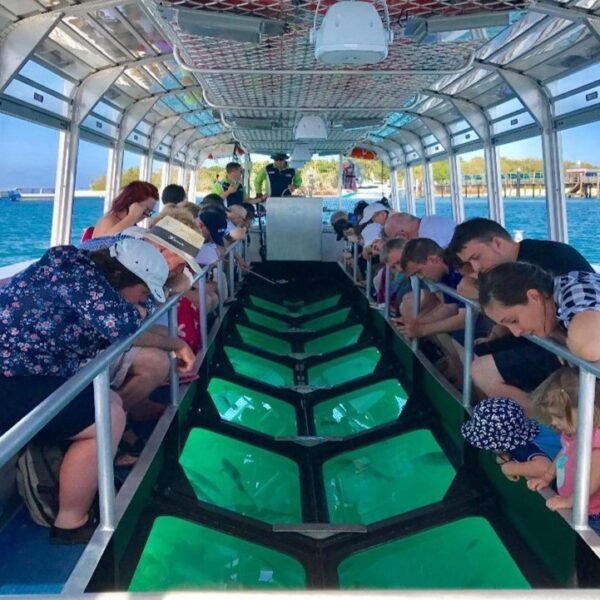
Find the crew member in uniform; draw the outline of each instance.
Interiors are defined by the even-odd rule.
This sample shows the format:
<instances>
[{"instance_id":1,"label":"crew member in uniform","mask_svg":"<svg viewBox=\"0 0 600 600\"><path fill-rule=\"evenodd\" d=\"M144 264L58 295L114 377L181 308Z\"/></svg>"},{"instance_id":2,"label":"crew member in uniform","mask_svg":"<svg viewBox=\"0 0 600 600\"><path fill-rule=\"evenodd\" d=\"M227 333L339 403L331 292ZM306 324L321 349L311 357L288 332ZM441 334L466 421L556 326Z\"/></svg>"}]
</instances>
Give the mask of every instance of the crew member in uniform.
<instances>
[{"instance_id":1,"label":"crew member in uniform","mask_svg":"<svg viewBox=\"0 0 600 600\"><path fill-rule=\"evenodd\" d=\"M241 182L243 173L241 165L236 162L231 162L226 165L226 177L221 181L217 180L211 189L211 193L219 195L226 203L227 207L235 205L240 205L249 200Z\"/></svg>"},{"instance_id":2,"label":"crew member in uniform","mask_svg":"<svg viewBox=\"0 0 600 600\"><path fill-rule=\"evenodd\" d=\"M289 156L283 153L272 154L273 163L268 165L258 173L255 179L255 186L256 196L258 201L266 200L267 197L279 197L290 194L302 185L302 181L299 173L294 169L289 167L287 163ZM263 184L268 181L266 192L263 195Z\"/></svg>"}]
</instances>

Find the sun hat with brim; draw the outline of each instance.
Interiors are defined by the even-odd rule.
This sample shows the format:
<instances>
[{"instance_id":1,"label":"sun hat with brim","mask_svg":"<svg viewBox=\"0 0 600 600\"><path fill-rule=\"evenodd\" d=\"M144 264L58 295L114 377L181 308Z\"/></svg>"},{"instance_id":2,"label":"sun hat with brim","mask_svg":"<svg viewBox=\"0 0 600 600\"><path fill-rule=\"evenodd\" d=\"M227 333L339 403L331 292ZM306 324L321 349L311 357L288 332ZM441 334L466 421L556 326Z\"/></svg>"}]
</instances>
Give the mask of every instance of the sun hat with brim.
<instances>
[{"instance_id":1,"label":"sun hat with brim","mask_svg":"<svg viewBox=\"0 0 600 600\"><path fill-rule=\"evenodd\" d=\"M201 268L196 261L195 258L204 242L204 237L198 232L178 221L172 217L166 216L154 225L154 226L144 233L144 238L152 241L172 251L184 259L193 271L200 272Z\"/></svg>"},{"instance_id":2,"label":"sun hat with brim","mask_svg":"<svg viewBox=\"0 0 600 600\"><path fill-rule=\"evenodd\" d=\"M271 154L271 158L275 161L282 160L288 160L289 158L289 156L285 153L276 153L272 155Z\"/></svg>"},{"instance_id":3,"label":"sun hat with brim","mask_svg":"<svg viewBox=\"0 0 600 600\"><path fill-rule=\"evenodd\" d=\"M364 209L363 214L359 224L363 225L370 221L376 213L384 211L390 213L390 208L379 202L376 202L369 205Z\"/></svg>"},{"instance_id":4,"label":"sun hat with brim","mask_svg":"<svg viewBox=\"0 0 600 600\"><path fill-rule=\"evenodd\" d=\"M522 408L512 399L505 397L493 397L484 400L475 406L470 420L462 426L461 433L467 442L480 449L502 452L513 450L530 442L539 434L540 424L534 420L525 416Z\"/></svg>"},{"instance_id":5,"label":"sun hat with brim","mask_svg":"<svg viewBox=\"0 0 600 600\"><path fill-rule=\"evenodd\" d=\"M168 264L158 249L145 241L126 237L109 247L110 256L114 258L129 271L137 276L145 283L153 297L160 302L165 302L166 298L164 291L164 287L169 275Z\"/></svg>"}]
</instances>

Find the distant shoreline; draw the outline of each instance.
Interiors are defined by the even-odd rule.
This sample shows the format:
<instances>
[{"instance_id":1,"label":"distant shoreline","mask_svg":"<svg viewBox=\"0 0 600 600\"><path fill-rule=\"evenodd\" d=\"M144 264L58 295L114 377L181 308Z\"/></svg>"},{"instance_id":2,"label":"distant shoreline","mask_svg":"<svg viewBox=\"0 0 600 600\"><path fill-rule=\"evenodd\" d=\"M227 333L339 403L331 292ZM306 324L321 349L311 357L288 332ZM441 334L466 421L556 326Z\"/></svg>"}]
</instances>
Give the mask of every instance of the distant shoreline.
<instances>
[{"instance_id":1,"label":"distant shoreline","mask_svg":"<svg viewBox=\"0 0 600 600\"><path fill-rule=\"evenodd\" d=\"M103 199L106 193L105 190L98 190L100 191L86 189L88 190L76 190L74 194L74 198L94 198ZM54 193L21 193L21 201L32 201L46 199L52 199Z\"/></svg>"}]
</instances>

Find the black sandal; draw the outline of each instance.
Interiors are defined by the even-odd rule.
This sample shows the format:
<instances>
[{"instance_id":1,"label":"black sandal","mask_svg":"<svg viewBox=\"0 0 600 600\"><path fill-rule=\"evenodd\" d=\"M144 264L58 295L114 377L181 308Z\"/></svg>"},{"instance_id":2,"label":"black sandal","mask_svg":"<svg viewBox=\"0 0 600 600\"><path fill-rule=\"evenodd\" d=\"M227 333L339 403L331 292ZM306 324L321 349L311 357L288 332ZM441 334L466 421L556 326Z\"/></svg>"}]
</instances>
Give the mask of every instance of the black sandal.
<instances>
[{"instance_id":1,"label":"black sandal","mask_svg":"<svg viewBox=\"0 0 600 600\"><path fill-rule=\"evenodd\" d=\"M84 524L79 527L71 529L65 529L57 527L53 525L50 530L50 543L54 545L80 545L87 544L91 538L96 528L96 524L92 518L89 518Z\"/></svg>"}]
</instances>

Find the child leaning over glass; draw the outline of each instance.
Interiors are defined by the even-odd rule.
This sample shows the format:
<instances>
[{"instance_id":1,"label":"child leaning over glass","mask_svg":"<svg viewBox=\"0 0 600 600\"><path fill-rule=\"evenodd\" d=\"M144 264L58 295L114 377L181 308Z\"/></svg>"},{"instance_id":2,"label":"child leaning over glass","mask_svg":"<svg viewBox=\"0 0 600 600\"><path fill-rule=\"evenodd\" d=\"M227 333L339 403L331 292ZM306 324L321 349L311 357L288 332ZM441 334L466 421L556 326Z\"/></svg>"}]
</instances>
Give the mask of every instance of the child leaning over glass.
<instances>
[{"instance_id":1,"label":"child leaning over glass","mask_svg":"<svg viewBox=\"0 0 600 600\"><path fill-rule=\"evenodd\" d=\"M579 377L578 371L572 368L564 367L555 372L534 391L532 396L534 408L541 420L549 424L561 434L561 450L544 475L528 480L528 487L535 491L548 487L555 477L558 495L549 498L546 503L547 507L553 511L572 508L575 476L576 452L576 435ZM600 383L596 379L593 427L589 509L589 526L600 535Z\"/></svg>"},{"instance_id":2,"label":"child leaning over glass","mask_svg":"<svg viewBox=\"0 0 600 600\"><path fill-rule=\"evenodd\" d=\"M504 397L492 397L482 401L475 406L471 419L464 424L461 430L463 436L468 443L480 449L494 451L497 455L497 461L506 477L516 482L521 476L528 478L541 476L545 474L561 447L559 436L551 430L525 415L520 405L510 398Z\"/></svg>"}]
</instances>

